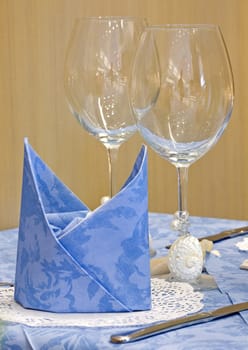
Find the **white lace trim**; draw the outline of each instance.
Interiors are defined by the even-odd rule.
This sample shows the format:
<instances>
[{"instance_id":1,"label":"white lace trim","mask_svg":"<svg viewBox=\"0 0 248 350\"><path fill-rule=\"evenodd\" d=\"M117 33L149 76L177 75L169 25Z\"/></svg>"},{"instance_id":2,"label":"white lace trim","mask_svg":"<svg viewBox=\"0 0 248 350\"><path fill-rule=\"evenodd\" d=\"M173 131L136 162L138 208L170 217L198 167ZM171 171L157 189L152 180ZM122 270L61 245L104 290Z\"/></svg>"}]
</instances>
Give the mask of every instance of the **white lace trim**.
<instances>
[{"instance_id":1,"label":"white lace trim","mask_svg":"<svg viewBox=\"0 0 248 350\"><path fill-rule=\"evenodd\" d=\"M0 311L1 319L7 321L16 322L32 326L84 326L91 327L118 326L137 325L173 319L201 310L204 306L202 302L203 294L199 292L195 292L192 286L186 283L174 282L168 282L162 279L154 278L152 281L152 310L126 313L99 313L95 314L87 313L79 313L59 314L25 309L15 302L13 298L14 292L14 288L4 288L0 289Z\"/></svg>"}]
</instances>

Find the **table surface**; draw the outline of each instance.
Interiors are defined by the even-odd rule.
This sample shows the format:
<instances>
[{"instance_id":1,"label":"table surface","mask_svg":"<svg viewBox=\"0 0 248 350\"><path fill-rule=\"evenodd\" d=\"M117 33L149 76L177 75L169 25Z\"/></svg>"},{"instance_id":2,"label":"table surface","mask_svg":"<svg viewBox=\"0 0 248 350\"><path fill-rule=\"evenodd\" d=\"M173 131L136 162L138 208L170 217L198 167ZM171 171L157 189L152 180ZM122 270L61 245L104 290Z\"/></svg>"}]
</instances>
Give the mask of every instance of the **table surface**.
<instances>
[{"instance_id":1,"label":"table surface","mask_svg":"<svg viewBox=\"0 0 248 350\"><path fill-rule=\"evenodd\" d=\"M0 349L33 349L37 350L48 349L140 349L175 349L179 350L190 349L214 349L218 350L225 349L248 349L248 311L213 321L169 332L132 343L119 345L110 343L110 334L131 330L136 327L66 327L66 314L64 315L65 327L33 327L11 322L0 322ZM236 302L242 302L248 300L248 272L239 268L240 264L248 257L248 251L240 251L235 244L241 241L245 236L239 236L215 243L214 248L220 252L220 257L211 254L207 256L206 265L207 272L213 275L218 285L218 289L203 292L204 311ZM0 281L14 281L17 239L18 229L0 231ZM162 256L167 254L166 244L172 243L177 234L170 229L171 215L150 213L149 218L150 233L153 239L153 245L157 252L157 256ZM248 221L228 220L224 219L191 217L190 231L198 237L219 232L223 230L248 225Z\"/></svg>"}]
</instances>

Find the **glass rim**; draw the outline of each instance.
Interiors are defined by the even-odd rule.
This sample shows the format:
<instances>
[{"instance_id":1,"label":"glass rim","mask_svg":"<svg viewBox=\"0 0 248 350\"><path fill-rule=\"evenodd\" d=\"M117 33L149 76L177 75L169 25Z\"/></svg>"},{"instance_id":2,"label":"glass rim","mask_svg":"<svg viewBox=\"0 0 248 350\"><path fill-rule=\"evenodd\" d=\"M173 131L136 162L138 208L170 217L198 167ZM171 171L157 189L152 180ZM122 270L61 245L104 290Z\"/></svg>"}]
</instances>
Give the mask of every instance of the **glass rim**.
<instances>
[{"instance_id":1,"label":"glass rim","mask_svg":"<svg viewBox=\"0 0 248 350\"><path fill-rule=\"evenodd\" d=\"M117 20L129 21L134 20L138 20L147 22L147 21L146 17L132 16L113 16L109 15L111 16L92 16L78 17L74 20L77 22L80 21L89 20L96 21L100 20L104 21Z\"/></svg>"},{"instance_id":2,"label":"glass rim","mask_svg":"<svg viewBox=\"0 0 248 350\"><path fill-rule=\"evenodd\" d=\"M211 24L207 23L205 24L201 23L197 24L186 24L188 23L182 24L176 24L172 23L174 24L159 24L149 25L145 28L146 30L157 29L179 29L200 29L204 28L211 29L220 29L220 26L217 24Z\"/></svg>"}]
</instances>

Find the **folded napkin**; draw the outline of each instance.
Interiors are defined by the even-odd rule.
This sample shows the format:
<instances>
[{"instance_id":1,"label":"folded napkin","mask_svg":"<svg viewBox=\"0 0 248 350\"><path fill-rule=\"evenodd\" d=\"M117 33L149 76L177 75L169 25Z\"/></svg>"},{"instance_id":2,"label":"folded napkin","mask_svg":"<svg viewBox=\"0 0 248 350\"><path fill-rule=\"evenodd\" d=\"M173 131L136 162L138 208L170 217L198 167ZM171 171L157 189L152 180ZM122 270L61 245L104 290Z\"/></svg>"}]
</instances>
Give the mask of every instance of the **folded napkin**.
<instances>
[{"instance_id":1,"label":"folded napkin","mask_svg":"<svg viewBox=\"0 0 248 350\"><path fill-rule=\"evenodd\" d=\"M119 193L92 212L64 185L40 158L25 138L24 145L24 162L21 209L18 242L15 284L15 300L23 306L27 308L56 312L113 312L143 310L151 309L149 240L148 235L147 162L147 151L145 146L142 147L129 177Z\"/></svg>"}]
</instances>

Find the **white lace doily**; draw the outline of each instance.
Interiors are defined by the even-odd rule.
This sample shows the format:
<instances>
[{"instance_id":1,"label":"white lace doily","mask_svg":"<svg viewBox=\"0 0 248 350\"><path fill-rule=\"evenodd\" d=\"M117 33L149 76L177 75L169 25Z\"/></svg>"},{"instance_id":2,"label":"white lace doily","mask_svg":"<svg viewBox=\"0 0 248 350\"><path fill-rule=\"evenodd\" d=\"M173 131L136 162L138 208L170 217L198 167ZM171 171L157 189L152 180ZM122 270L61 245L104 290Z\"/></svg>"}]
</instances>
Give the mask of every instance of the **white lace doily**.
<instances>
[{"instance_id":1,"label":"white lace doily","mask_svg":"<svg viewBox=\"0 0 248 350\"><path fill-rule=\"evenodd\" d=\"M186 283L174 282L168 282L162 279L153 278L151 283L152 287L152 309L148 311L131 312L123 313L99 313L95 314L87 313L71 313L61 314L25 309L15 302L13 298L14 292L14 288L4 288L0 289L0 311L1 319L7 321L16 322L32 326L79 326L96 327L137 325L173 319L184 316L188 314L197 312L203 308L203 294L199 292L194 291L192 286Z\"/></svg>"}]
</instances>

